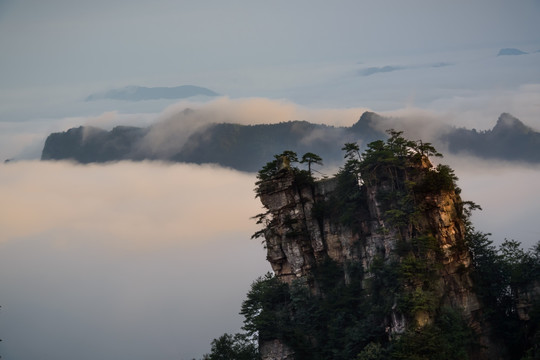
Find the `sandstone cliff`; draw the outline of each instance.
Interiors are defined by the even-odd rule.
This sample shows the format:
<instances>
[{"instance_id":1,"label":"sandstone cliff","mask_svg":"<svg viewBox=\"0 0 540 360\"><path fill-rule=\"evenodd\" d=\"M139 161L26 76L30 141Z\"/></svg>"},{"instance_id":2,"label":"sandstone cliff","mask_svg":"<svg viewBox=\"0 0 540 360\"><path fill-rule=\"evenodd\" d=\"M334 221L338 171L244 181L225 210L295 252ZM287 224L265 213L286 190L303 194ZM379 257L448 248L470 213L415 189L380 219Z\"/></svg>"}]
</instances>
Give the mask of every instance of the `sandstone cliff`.
<instances>
[{"instance_id":1,"label":"sandstone cliff","mask_svg":"<svg viewBox=\"0 0 540 360\"><path fill-rule=\"evenodd\" d=\"M259 183L258 195L267 212L264 218L264 236L268 259L278 279L289 284L300 281L306 284L314 296L325 297L314 272L322 264L330 260L342 269L343 278L334 280L350 283L352 274L348 269L353 264L361 264L362 286L369 291L371 282L376 280L375 268L381 264L396 269L399 284L387 300L391 306L385 316L381 318L390 341L411 329L420 329L433 323L441 308L446 307L460 312L470 327L475 329L483 346L490 346L476 315L482 309L473 290L470 274L471 258L466 244L463 203L447 167L434 168L426 156L413 151L403 158L402 165L374 168L368 176L348 183L349 189L343 184L344 172L334 178L307 182L295 168L285 167ZM294 355L282 339L261 339L260 350L263 359L291 359ZM489 350L480 350L473 356L486 359ZM340 202L344 192L353 199L346 203Z\"/></svg>"}]
</instances>

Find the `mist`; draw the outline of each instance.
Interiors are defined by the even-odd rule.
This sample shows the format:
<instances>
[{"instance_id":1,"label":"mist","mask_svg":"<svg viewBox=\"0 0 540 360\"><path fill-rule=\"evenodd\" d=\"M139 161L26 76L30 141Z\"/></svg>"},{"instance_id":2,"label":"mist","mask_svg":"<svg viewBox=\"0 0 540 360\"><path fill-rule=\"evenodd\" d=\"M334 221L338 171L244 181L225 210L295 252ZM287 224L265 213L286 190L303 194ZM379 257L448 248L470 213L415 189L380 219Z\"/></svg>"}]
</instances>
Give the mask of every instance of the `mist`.
<instances>
[{"instance_id":1,"label":"mist","mask_svg":"<svg viewBox=\"0 0 540 360\"><path fill-rule=\"evenodd\" d=\"M242 324L239 307L253 280L270 270L260 240L249 240L258 227L250 217L260 213L260 205L254 197L254 176L216 167L157 163L122 163L84 166L62 162L18 162L0 166L0 197L4 206L0 210L0 281L2 285L0 333L2 338L2 356L6 358L38 359L186 359L199 358L210 349L210 341L226 332L238 332Z\"/></svg>"},{"instance_id":2,"label":"mist","mask_svg":"<svg viewBox=\"0 0 540 360\"><path fill-rule=\"evenodd\" d=\"M118 125L151 127L139 150L158 155L174 154L191 134L213 123L256 124L300 120L336 126L352 126L367 109L386 117L377 130L402 129L408 138L431 141L452 126L490 130L502 112L508 112L536 130L540 130L540 46L538 42L540 5L538 0L454 2L399 1L379 2L338 1L248 2L146 0L75 2L63 0L22 1L0 0L0 183L0 339L0 355L7 359L80 360L197 359L210 350L210 341L226 332L237 332L243 324L238 310L252 281L270 270L262 243L249 237L259 228L250 217L261 212L259 201L254 197L255 175L218 167L148 162L82 165L66 162L38 162L47 135L80 126L94 126L109 130ZM539 211L537 186L540 182L540 169L536 165L490 161L445 153L441 161L455 168L464 200L472 200L484 208L473 215L474 225L499 244L506 238L518 239L527 249L540 239L536 224ZM225 96L210 101L198 99L125 102L111 100L83 101L91 94L132 85L154 87L188 85L203 86ZM500 48L517 47L527 55L497 57ZM319 132L304 134L303 142L310 145L326 135ZM321 172L332 175L340 164L328 164Z\"/></svg>"},{"instance_id":3,"label":"mist","mask_svg":"<svg viewBox=\"0 0 540 360\"><path fill-rule=\"evenodd\" d=\"M540 241L540 232L536 224L540 209L537 187L540 182L540 165L522 164L513 162L489 161L463 155L457 156L448 155L444 157L440 162L448 164L453 168L459 179L458 184L462 191L461 198L466 201L472 201L481 206L482 210L473 212L472 221L476 229L485 233L491 233L490 239L497 245L501 244L505 239L513 239L521 242L524 249L528 250Z\"/></svg>"},{"instance_id":4,"label":"mist","mask_svg":"<svg viewBox=\"0 0 540 360\"><path fill-rule=\"evenodd\" d=\"M269 270L262 243L249 237L259 228L251 217L262 210L253 192L255 175L218 167L152 162L122 162L103 165L80 165L67 162L41 162L27 161L0 165L0 197L5 205L0 210L0 279L2 285L0 333L2 337L2 355L7 358L76 359L131 359L135 358L186 359L199 358L210 349L210 341L226 332L233 333L240 330L242 319L238 314L251 282ZM478 230L492 233L491 238L498 245L506 238L520 240L527 249L540 240L535 218L540 210L535 190L540 180L540 168L471 158L446 156L441 162L450 164L456 171L464 200L474 201L483 207L483 211L474 213L473 222Z\"/></svg>"}]
</instances>

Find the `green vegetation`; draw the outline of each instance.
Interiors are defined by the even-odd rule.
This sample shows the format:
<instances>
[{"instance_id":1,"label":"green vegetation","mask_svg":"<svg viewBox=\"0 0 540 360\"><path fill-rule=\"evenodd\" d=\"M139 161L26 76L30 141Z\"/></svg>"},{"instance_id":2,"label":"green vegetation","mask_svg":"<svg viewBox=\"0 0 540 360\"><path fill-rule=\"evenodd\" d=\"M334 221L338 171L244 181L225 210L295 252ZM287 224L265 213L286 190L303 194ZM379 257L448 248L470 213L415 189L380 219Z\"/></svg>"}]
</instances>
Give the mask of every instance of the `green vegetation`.
<instances>
[{"instance_id":1,"label":"green vegetation","mask_svg":"<svg viewBox=\"0 0 540 360\"><path fill-rule=\"evenodd\" d=\"M343 280L336 282L336 279L343 279L343 270L335 263L329 261L319 266L314 272L313 280L317 281L325 296L321 297L311 294L305 283L300 279L289 286L270 276L260 279L254 283L242 307L242 312L245 316L244 330L262 340L279 339L283 341L295 351L296 359L350 359L355 357L370 340L380 339L384 337L384 329L369 310L372 305L370 297L362 289L360 281L362 277L358 272L351 278L355 279L349 284L345 284ZM278 301L267 300L276 296ZM355 272L362 271L358 268L350 271Z\"/></svg>"},{"instance_id":2,"label":"green vegetation","mask_svg":"<svg viewBox=\"0 0 540 360\"><path fill-rule=\"evenodd\" d=\"M288 335L287 330L290 320L287 308L290 296L289 292L288 285L280 281L269 272L265 276L260 278L252 284L251 289L242 305L241 314L245 317L244 328L247 334L255 338L258 337L265 339L272 338L283 338Z\"/></svg>"},{"instance_id":3,"label":"green vegetation","mask_svg":"<svg viewBox=\"0 0 540 360\"><path fill-rule=\"evenodd\" d=\"M257 341L279 339L295 352L295 359L377 360L384 359L469 359L480 347L477 336L459 310L444 305L441 278L444 256L435 234L436 229L422 220L433 206L425 199L460 192L454 171L446 165L430 166L428 156L442 156L428 143L404 139L401 132L390 130L388 140L371 142L363 153L355 142L344 144L345 163L336 176L337 186L331 198L314 204L313 211L316 219L330 218L360 234L365 199L375 195L382 214L380 234L392 234L396 242L392 254L386 254L381 248L367 269L359 261L339 264L329 259L317 263L308 276L287 284L269 273L253 283L241 310L244 320L243 334L225 335L212 343L212 352L205 359L255 359L259 356L252 348ZM480 207L471 202L460 202L457 210L466 227L466 240L450 249L458 254L469 252L473 263L471 269L476 291L484 307L480 321L491 326L495 340L508 346L508 359L524 360L540 359L540 298L534 291L540 291L540 244L528 251L522 250L518 241L507 240L497 249L486 235L476 231L470 221L471 211ZM323 162L316 154L306 153L300 162L295 152L285 151L264 166L258 174L257 195L269 190L273 180L286 167L293 172L295 185L315 184L311 166ZM265 227L253 236L263 236L272 219L266 213L255 216ZM406 325L399 331L391 329L396 320ZM293 229L294 220L284 217L283 223ZM296 167L297 163L307 163L307 171ZM367 186L377 191L368 195Z\"/></svg>"},{"instance_id":4,"label":"green vegetation","mask_svg":"<svg viewBox=\"0 0 540 360\"><path fill-rule=\"evenodd\" d=\"M298 156L294 151L286 150L280 154L274 155L274 159L264 165L262 169L258 171L255 191L258 197L263 192L272 191L272 183L268 181L277 175L281 171L286 169L292 171L295 176L295 184L298 186L304 184L313 184L315 180L313 176L311 167L315 164L322 165L322 158L315 154L311 153L304 154L301 161L299 161ZM308 163L308 170L300 169L296 164L300 164Z\"/></svg>"},{"instance_id":5,"label":"green vegetation","mask_svg":"<svg viewBox=\"0 0 540 360\"><path fill-rule=\"evenodd\" d=\"M264 165L262 169L258 171L255 192L257 197L263 193L273 191L273 184L270 180L277 176L283 170L291 171L294 175L294 186L299 187L305 185L313 185L315 181L312 165L322 165L322 158L316 154L308 152L302 156L301 160L298 159L298 155L293 151L287 150L279 154L274 155L274 159ZM252 217L257 220L257 224L261 224L265 226L256 232L250 237L253 239L263 237L268 225L271 223L268 217L269 213L265 212ZM296 164L307 164L308 170L300 169ZM290 236L294 235L291 231Z\"/></svg>"},{"instance_id":6,"label":"green vegetation","mask_svg":"<svg viewBox=\"0 0 540 360\"><path fill-rule=\"evenodd\" d=\"M404 333L388 348L389 356L385 359L430 360L446 360L465 359L469 358L469 350L475 346L475 335L472 329L469 328L459 312L453 309L447 308L441 308L434 323L424 327L420 330L409 330Z\"/></svg>"},{"instance_id":7,"label":"green vegetation","mask_svg":"<svg viewBox=\"0 0 540 360\"><path fill-rule=\"evenodd\" d=\"M318 165L322 166L323 165L322 158L314 153L308 152L302 156L300 163L307 163L308 165L308 171L311 176L312 173L312 165Z\"/></svg>"},{"instance_id":8,"label":"green vegetation","mask_svg":"<svg viewBox=\"0 0 540 360\"><path fill-rule=\"evenodd\" d=\"M471 227L468 238L475 269L474 276L476 291L485 306L484 313L486 322L492 325L495 338L507 345L508 350L507 359L540 359L540 241L534 247L527 251L522 250L520 243L514 240L506 240L497 248L485 233L477 232ZM523 321L524 317L529 317L529 321Z\"/></svg>"},{"instance_id":9,"label":"green vegetation","mask_svg":"<svg viewBox=\"0 0 540 360\"><path fill-rule=\"evenodd\" d=\"M353 281L349 284L335 279L343 279L343 271L336 263L328 262L318 267L314 273L314 278L320 282L326 296L322 297L311 294L307 286L300 280L289 286L270 275L260 278L254 283L242 306L242 313L245 317L244 334L231 336L227 339L239 337L241 342L226 343L232 348L242 348L248 335L253 341L280 339L295 351L295 358L299 360L306 359L322 360L331 359L463 359L473 341L474 337L459 313L451 309L441 309L437 321L421 330L409 330L393 341L389 341L389 335L383 324L385 317L393 306L384 285L390 284L395 287L395 275L389 267L377 273L376 282L373 287L363 288L361 282L361 268L354 269ZM226 359L217 357L207 359ZM219 349L213 345L213 351Z\"/></svg>"},{"instance_id":10,"label":"green vegetation","mask_svg":"<svg viewBox=\"0 0 540 360\"><path fill-rule=\"evenodd\" d=\"M252 360L258 358L258 349L256 343L252 341L244 334L237 334L233 335L229 334L225 334L220 337L212 341L211 348L211 353L204 356L202 360Z\"/></svg>"}]
</instances>

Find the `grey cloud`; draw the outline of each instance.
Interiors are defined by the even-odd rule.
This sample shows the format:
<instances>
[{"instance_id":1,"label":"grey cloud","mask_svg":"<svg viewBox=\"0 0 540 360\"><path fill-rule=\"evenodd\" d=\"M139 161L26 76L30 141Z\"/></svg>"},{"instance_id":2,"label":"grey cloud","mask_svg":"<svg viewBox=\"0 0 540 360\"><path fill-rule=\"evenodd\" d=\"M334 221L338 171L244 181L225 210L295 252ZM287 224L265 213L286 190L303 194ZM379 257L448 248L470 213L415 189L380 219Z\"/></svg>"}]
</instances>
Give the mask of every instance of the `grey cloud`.
<instances>
[{"instance_id":1,"label":"grey cloud","mask_svg":"<svg viewBox=\"0 0 540 360\"><path fill-rule=\"evenodd\" d=\"M398 70L406 69L408 67L396 66L384 66L382 67L370 67L359 71L359 74L363 76L369 76L378 73L383 73L390 72Z\"/></svg>"},{"instance_id":2,"label":"grey cloud","mask_svg":"<svg viewBox=\"0 0 540 360\"><path fill-rule=\"evenodd\" d=\"M453 65L453 63L445 62L438 62L429 64L421 65L416 65L394 66L388 65L380 67L369 67L358 71L358 74L362 76L368 76L373 75L379 73L385 73L403 70L412 69L438 68L445 67Z\"/></svg>"},{"instance_id":3,"label":"grey cloud","mask_svg":"<svg viewBox=\"0 0 540 360\"><path fill-rule=\"evenodd\" d=\"M66 1L51 0L45 4L35 1L11 2L1 26L0 37L4 49L2 61L10 71L5 73L4 86L46 84L65 82L126 81L136 78L170 79L172 73L179 78L191 77L194 72L201 76L210 71L235 69L239 71L248 66L320 61L354 59L365 54L399 54L420 51L424 52L451 48L470 49L486 44L537 41L538 25L538 4L531 0L520 1L519 5L502 1L478 1L473 4L457 1L442 6L419 1L406 2L392 1L384 4L344 1L338 6L326 2L264 3L238 2L237 6L215 1L209 6L190 1L177 2L136 0L127 4L123 1L95 1L91 5ZM328 26L320 27L322 18ZM454 19L460 19L460 26L456 26Z\"/></svg>"},{"instance_id":4,"label":"grey cloud","mask_svg":"<svg viewBox=\"0 0 540 360\"><path fill-rule=\"evenodd\" d=\"M499 161L488 161L462 155L458 156L447 155L440 161L449 164L455 171L459 179L458 183L462 190L462 198L479 204L484 210L474 212L472 219L474 226L479 230L492 234L491 238L497 244L502 243L505 238L519 240L526 249L530 248L540 240L540 232L537 226L537 216L540 211L540 205L537 200L537 185L540 181L540 166L535 166Z\"/></svg>"},{"instance_id":5,"label":"grey cloud","mask_svg":"<svg viewBox=\"0 0 540 360\"><path fill-rule=\"evenodd\" d=\"M131 86L110 90L105 92L92 94L87 97L85 101L93 101L107 99L131 101L137 101L163 99L178 99L199 96L209 96L211 97L219 95L217 93L209 89L197 86L189 85L180 85L182 86L170 87L153 87Z\"/></svg>"},{"instance_id":6,"label":"grey cloud","mask_svg":"<svg viewBox=\"0 0 540 360\"><path fill-rule=\"evenodd\" d=\"M198 357L209 350L209 342L223 333L238 331L241 325L239 307L252 280L268 270L262 244L248 239L257 227L249 217L261 211L252 191L255 176L209 166L167 165L155 163L125 163L85 166L62 163L20 162L0 165L0 195L5 205L0 211L0 283L3 290L0 328L3 356L8 358L73 359L94 359L115 360L139 358L165 359ZM447 156L443 160L456 170L464 199L478 202L485 210L474 215L473 220L479 230L493 233L492 237L498 244L505 238L514 238L529 247L540 238L536 225L536 216L540 210L535 194L540 178L540 168L523 167L509 163L480 161L473 158Z\"/></svg>"}]
</instances>

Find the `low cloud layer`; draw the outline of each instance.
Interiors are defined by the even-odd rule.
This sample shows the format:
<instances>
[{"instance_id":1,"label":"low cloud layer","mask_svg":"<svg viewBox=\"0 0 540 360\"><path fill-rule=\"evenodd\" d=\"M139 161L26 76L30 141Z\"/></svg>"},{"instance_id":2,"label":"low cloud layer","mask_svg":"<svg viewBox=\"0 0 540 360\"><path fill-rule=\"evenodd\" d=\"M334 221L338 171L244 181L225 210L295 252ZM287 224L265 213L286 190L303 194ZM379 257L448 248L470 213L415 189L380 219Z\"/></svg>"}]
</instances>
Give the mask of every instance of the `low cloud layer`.
<instances>
[{"instance_id":1,"label":"low cloud layer","mask_svg":"<svg viewBox=\"0 0 540 360\"><path fill-rule=\"evenodd\" d=\"M537 187L540 182L540 166L507 162L481 160L477 158L464 156L446 156L440 161L448 164L454 169L459 179L458 184L462 189L462 198L476 203L481 206L483 210L474 212L472 220L476 228L481 231L492 234L491 238L496 244L500 244L506 239L512 239L522 242L523 247L528 249L540 241L540 231L537 225L537 218L540 211L540 206L538 202Z\"/></svg>"},{"instance_id":2,"label":"low cloud layer","mask_svg":"<svg viewBox=\"0 0 540 360\"><path fill-rule=\"evenodd\" d=\"M137 163L123 162L106 165L79 165L63 162L20 162L0 165L0 196L4 205L0 210L0 283L2 287L0 333L3 339L2 355L7 358L128 360L136 358L169 359L191 359L209 351L210 341L225 332L237 332L241 326L240 305L253 280L270 269L266 261L263 247L258 240L248 239L258 227L250 217L260 212L260 205L253 192L255 176L217 167L145 162ZM492 239L498 244L507 238L519 239L527 249L540 239L535 220L540 210L535 189L540 181L540 169L506 163L484 162L472 158L450 157L441 159L456 169L464 199L479 203L485 209L475 214L473 220L479 230L493 233Z\"/></svg>"},{"instance_id":3,"label":"low cloud layer","mask_svg":"<svg viewBox=\"0 0 540 360\"><path fill-rule=\"evenodd\" d=\"M167 165L156 163L118 163L111 165L84 166L58 162L20 162L0 166L0 195L3 205L0 212L0 283L2 287L0 333L3 339L2 356L6 358L35 359L106 359L115 360L140 358L165 359L192 359L209 350L210 341L225 332L237 332L241 326L240 305L252 281L270 269L259 240L250 240L250 235L259 228L250 217L261 211L253 192L254 175L205 166Z\"/></svg>"},{"instance_id":4,"label":"low cloud layer","mask_svg":"<svg viewBox=\"0 0 540 360\"><path fill-rule=\"evenodd\" d=\"M403 130L412 138L429 139L452 125L483 130L491 128L501 113L507 111L535 129L540 129L540 74L538 46L538 1L510 2L446 2L443 9L436 3L393 1L390 8L387 2L348 2L341 7L329 2L241 2L241 10L223 1L202 2L132 1L127 12L123 1L72 2L63 0L0 1L0 41L2 45L0 97L0 300L0 354L7 359L78 360L191 359L208 351L210 339L240 328L239 306L252 280L269 269L260 242L248 240L257 227L249 217L261 211L253 193L255 176L208 166L167 165L147 162L84 166L66 163L14 162L3 164L4 159L38 159L47 134L87 124L109 130L116 125L153 126L142 147L155 154L170 154L179 148L191 133L211 123L228 122L250 124L300 120L350 127L367 108L389 117L378 128ZM493 232L496 242L511 237L530 245L540 237L537 231L539 169L462 157L445 157L459 175L464 198L479 203L485 209L474 217L480 230ZM182 101L163 110L171 102L159 100L124 103L111 100L84 102L89 93L128 85L153 86L201 85L230 96L205 103ZM512 45L531 53L523 56L496 56L498 49ZM323 135L313 132L304 138L305 143L316 142ZM434 68L407 64L453 64Z\"/></svg>"}]
</instances>

